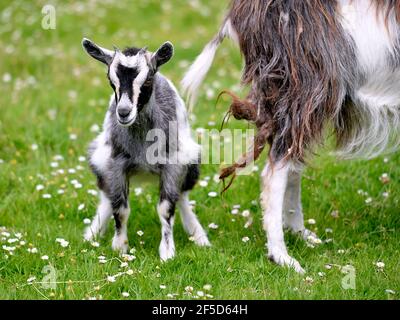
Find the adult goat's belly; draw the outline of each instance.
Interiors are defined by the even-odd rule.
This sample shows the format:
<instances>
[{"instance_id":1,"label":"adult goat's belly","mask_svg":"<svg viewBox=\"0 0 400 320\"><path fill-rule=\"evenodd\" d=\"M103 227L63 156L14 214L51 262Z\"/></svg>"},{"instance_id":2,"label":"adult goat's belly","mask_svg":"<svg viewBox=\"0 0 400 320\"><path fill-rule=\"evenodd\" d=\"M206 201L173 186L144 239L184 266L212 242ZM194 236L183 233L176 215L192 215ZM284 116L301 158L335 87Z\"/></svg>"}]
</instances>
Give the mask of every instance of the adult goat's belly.
<instances>
[{"instance_id":1,"label":"adult goat's belly","mask_svg":"<svg viewBox=\"0 0 400 320\"><path fill-rule=\"evenodd\" d=\"M400 108L400 68L391 71L388 67L383 69L373 74L369 74L364 80L362 85L358 88L355 88L355 92L354 97L357 103L365 104L373 108L385 108L394 109L393 112Z\"/></svg>"}]
</instances>

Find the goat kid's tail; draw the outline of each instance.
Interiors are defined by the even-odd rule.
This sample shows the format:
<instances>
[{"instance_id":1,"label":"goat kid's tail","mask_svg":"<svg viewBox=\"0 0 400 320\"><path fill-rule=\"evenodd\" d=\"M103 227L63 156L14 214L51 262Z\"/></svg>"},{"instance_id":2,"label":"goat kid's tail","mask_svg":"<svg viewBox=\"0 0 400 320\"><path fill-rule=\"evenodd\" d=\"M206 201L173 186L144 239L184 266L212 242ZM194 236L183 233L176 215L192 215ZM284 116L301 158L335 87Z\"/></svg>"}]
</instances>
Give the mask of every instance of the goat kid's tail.
<instances>
[{"instance_id":1,"label":"goat kid's tail","mask_svg":"<svg viewBox=\"0 0 400 320\"><path fill-rule=\"evenodd\" d=\"M198 94L198 90L200 86L207 74L212 64L217 50L219 46L223 41L226 36L231 36L232 30L230 19L226 19L220 30L216 36L205 46L202 52L196 59L187 72L181 82L182 89L188 100L189 104L189 108L191 111L197 99Z\"/></svg>"}]
</instances>

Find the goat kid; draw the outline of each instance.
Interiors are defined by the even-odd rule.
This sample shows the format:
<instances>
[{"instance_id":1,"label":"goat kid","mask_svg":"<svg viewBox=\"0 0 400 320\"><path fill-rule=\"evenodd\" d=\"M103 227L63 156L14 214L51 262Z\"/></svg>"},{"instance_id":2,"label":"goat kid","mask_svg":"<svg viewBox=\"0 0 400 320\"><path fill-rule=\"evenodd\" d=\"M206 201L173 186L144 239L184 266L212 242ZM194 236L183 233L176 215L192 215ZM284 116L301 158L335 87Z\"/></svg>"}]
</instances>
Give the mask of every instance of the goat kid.
<instances>
[{"instance_id":1,"label":"goat kid","mask_svg":"<svg viewBox=\"0 0 400 320\"><path fill-rule=\"evenodd\" d=\"M114 93L111 98L109 108L106 114L102 132L89 146L89 161L91 169L96 176L100 193L100 202L91 226L85 229L84 239L90 241L99 235L103 235L112 215L115 220L115 233L112 243L112 248L121 253L126 253L128 249L127 223L130 212L128 195L130 177L143 171L160 176L160 196L157 208L162 227L159 251L160 257L163 261L173 258L175 254L175 248L173 236L174 215L176 204L179 204L184 228L199 246L210 246L206 233L199 222L189 203L188 193L195 185L199 176L200 147L192 138L184 103L173 84L157 71L173 57L173 45L167 41L154 54L145 49L129 48L121 52L118 48L113 51L101 47L87 39L83 39L82 45L90 56L106 65L108 70L107 75ZM164 154L163 161L159 161L158 152ZM168 139L160 139L157 132ZM157 138L156 149L153 145Z\"/></svg>"},{"instance_id":2,"label":"goat kid","mask_svg":"<svg viewBox=\"0 0 400 320\"><path fill-rule=\"evenodd\" d=\"M305 239L319 244L317 236L305 228L301 203L301 174L306 158L323 139L327 123L334 129L339 155L349 158L371 158L389 150L394 150L399 146L400 108L400 0L325 0L303 1L277 0L233 0L225 20L219 32L198 57L181 82L193 105L199 87L211 66L218 46L226 36L238 44L245 61L242 83L251 86L247 100L240 102L233 94L234 102L230 110L238 112L235 117L253 121L260 130L255 140L255 155L259 156L266 143L270 146L268 162L262 174L261 203L264 215L264 227L267 233L268 257L279 265L292 267L299 272L305 272L299 262L288 254L284 241L283 226L300 235ZM247 155L232 167L225 169L221 176L226 177L246 165Z\"/></svg>"}]
</instances>

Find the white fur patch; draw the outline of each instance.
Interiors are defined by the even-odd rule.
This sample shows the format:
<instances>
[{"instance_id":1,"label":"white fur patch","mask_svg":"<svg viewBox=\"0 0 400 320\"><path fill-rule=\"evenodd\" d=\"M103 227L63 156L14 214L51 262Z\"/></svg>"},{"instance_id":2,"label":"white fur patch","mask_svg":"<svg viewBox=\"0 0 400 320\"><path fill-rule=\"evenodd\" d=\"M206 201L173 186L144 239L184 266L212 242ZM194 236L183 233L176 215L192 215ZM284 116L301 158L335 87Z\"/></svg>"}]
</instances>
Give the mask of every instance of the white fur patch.
<instances>
[{"instance_id":1,"label":"white fur patch","mask_svg":"<svg viewBox=\"0 0 400 320\"><path fill-rule=\"evenodd\" d=\"M377 14L376 7L372 4L370 0L340 0L342 17L341 22L343 27L351 36L355 42L357 50L357 56L360 64L367 73L375 72L383 67L387 67L387 59L386 57L388 53L395 54L394 45L398 35L398 27L392 25L398 23L394 21L394 16L390 17L389 22L389 31L385 25L385 12L383 11Z\"/></svg>"},{"instance_id":2,"label":"white fur patch","mask_svg":"<svg viewBox=\"0 0 400 320\"><path fill-rule=\"evenodd\" d=\"M361 87L355 89L354 100L360 114L358 120L363 127L351 138L346 147L339 151L340 156L348 158L372 158L386 151L392 151L399 146L400 140L398 136L400 125L400 68L395 69L391 63L390 56L399 58L399 53L395 48L399 38L400 28L393 13L389 16L388 29L385 24L385 12L377 13L375 5L368 0L341 0L342 25L354 41L359 65L363 71L366 78Z\"/></svg>"},{"instance_id":3,"label":"white fur patch","mask_svg":"<svg viewBox=\"0 0 400 320\"><path fill-rule=\"evenodd\" d=\"M116 234L113 239L112 244L112 248L113 250L122 254L127 253L129 248L129 243L127 235L127 233L125 232L118 235Z\"/></svg>"},{"instance_id":4,"label":"white fur patch","mask_svg":"<svg viewBox=\"0 0 400 320\"><path fill-rule=\"evenodd\" d=\"M157 205L157 211L159 215L163 218L165 218L169 216L168 209L169 211L170 203L167 201L165 200L163 201Z\"/></svg>"},{"instance_id":5,"label":"white fur patch","mask_svg":"<svg viewBox=\"0 0 400 320\"><path fill-rule=\"evenodd\" d=\"M138 59L138 70L140 70L139 74L138 75L133 82L133 108L137 110L137 107L138 101L142 86L146 80L149 72L149 68L147 64L147 61L143 55L142 59Z\"/></svg>"},{"instance_id":6,"label":"white fur patch","mask_svg":"<svg viewBox=\"0 0 400 320\"><path fill-rule=\"evenodd\" d=\"M104 130L96 139L94 143L96 144L96 148L91 156L90 160L93 165L101 171L105 171L107 168L111 154L111 146L106 144L106 133Z\"/></svg>"}]
</instances>

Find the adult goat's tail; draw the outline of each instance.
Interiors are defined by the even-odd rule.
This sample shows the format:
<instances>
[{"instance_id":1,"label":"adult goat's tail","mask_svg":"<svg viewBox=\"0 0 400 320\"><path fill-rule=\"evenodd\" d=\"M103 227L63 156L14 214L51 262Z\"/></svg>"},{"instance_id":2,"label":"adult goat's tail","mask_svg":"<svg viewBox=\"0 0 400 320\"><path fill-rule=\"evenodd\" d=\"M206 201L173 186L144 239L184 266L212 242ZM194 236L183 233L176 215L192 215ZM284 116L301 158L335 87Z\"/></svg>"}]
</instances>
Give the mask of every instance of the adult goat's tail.
<instances>
[{"instance_id":1,"label":"adult goat's tail","mask_svg":"<svg viewBox=\"0 0 400 320\"><path fill-rule=\"evenodd\" d=\"M225 37L232 35L232 28L231 24L230 19L226 19L220 30L216 36L205 46L201 54L195 60L182 80L181 83L184 93L187 97L189 104L189 109L191 109L195 103L198 95L198 91L199 87L203 81L209 70L212 64L217 50L220 44L221 44Z\"/></svg>"}]
</instances>

